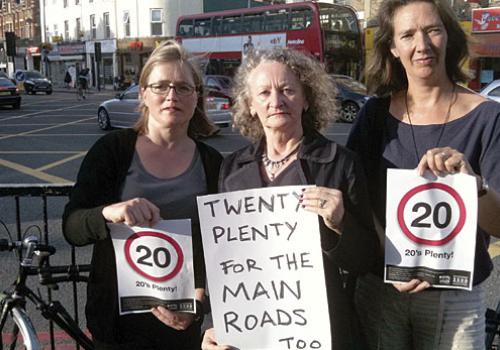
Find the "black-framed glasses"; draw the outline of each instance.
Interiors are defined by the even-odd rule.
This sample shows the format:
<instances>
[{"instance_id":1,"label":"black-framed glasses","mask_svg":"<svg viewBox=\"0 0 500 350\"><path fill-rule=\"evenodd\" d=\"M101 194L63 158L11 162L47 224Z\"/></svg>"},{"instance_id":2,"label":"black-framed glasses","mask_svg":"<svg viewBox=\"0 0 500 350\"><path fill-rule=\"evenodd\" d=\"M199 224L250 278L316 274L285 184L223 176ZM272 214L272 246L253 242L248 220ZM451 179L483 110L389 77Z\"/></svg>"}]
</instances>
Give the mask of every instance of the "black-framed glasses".
<instances>
[{"instance_id":1,"label":"black-framed glasses","mask_svg":"<svg viewBox=\"0 0 500 350\"><path fill-rule=\"evenodd\" d=\"M153 83L146 85L154 94L163 95L168 95L171 89L173 89L177 95L182 96L190 96L197 89L189 84L185 83L174 84L165 82L166 83Z\"/></svg>"}]
</instances>

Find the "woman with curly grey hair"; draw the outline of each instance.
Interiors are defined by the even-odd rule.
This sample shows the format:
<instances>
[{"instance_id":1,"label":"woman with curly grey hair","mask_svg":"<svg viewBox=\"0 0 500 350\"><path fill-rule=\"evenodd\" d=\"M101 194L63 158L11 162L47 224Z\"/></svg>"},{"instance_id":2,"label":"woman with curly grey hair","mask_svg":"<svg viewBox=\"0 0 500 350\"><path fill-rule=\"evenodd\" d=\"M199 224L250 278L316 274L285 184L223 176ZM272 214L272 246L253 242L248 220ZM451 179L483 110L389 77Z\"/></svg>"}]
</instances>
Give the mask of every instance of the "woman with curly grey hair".
<instances>
[{"instance_id":1,"label":"woman with curly grey hair","mask_svg":"<svg viewBox=\"0 0 500 350\"><path fill-rule=\"evenodd\" d=\"M368 210L368 200L365 182L359 162L350 151L321 135L319 131L335 118L337 109L334 84L318 61L302 53L288 49L279 48L271 51L253 53L243 62L235 76L235 106L234 123L253 143L227 157L223 163L219 180L219 191L224 192L271 186L302 185L313 184L317 186L304 190L300 202L304 208L317 214L319 219L328 302L325 312L329 312L333 348L350 350L361 348L356 330L356 320L350 294L343 286L341 271L348 271L353 275L366 272L372 266L377 248L377 241ZM225 349L230 347L216 344L214 329L206 331L202 349Z\"/></svg>"}]
</instances>

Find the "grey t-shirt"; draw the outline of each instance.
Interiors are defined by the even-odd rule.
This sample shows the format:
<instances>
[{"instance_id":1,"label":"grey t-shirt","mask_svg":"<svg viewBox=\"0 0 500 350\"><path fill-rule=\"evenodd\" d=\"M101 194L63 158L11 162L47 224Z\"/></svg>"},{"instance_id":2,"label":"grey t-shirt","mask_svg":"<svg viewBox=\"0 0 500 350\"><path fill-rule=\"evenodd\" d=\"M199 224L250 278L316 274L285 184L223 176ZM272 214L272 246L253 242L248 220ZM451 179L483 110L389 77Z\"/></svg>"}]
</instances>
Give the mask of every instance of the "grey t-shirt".
<instances>
[{"instance_id":1,"label":"grey t-shirt","mask_svg":"<svg viewBox=\"0 0 500 350\"><path fill-rule=\"evenodd\" d=\"M160 208L160 214L162 219L182 219L191 218L194 223L198 221L196 198L197 195L202 195L207 193L206 177L199 152L196 150L195 155L188 169L183 173L175 177L167 179L159 178L149 173L144 167L137 152L135 152L124 183L121 197L123 201L138 197L146 198Z\"/></svg>"}]
</instances>

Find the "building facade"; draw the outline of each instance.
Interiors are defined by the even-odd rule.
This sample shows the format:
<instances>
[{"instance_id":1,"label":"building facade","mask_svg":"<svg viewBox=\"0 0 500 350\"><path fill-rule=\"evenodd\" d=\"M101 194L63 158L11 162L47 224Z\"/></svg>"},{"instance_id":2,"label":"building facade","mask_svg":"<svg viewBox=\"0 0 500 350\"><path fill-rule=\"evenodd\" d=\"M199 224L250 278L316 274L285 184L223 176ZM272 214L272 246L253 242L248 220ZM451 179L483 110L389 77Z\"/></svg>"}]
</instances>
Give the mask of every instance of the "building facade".
<instances>
[{"instance_id":1,"label":"building facade","mask_svg":"<svg viewBox=\"0 0 500 350\"><path fill-rule=\"evenodd\" d=\"M40 69L41 54L39 46L41 37L39 9L37 0L0 0L0 47L0 51L4 51L5 32L14 32L16 37L16 54L14 58L7 59L5 52L0 53L0 69L12 73L14 69Z\"/></svg>"},{"instance_id":2,"label":"building facade","mask_svg":"<svg viewBox=\"0 0 500 350\"><path fill-rule=\"evenodd\" d=\"M47 55L46 67L47 73L54 81L62 83L66 71L85 66L91 70L91 85L96 86L99 80L101 84L112 84L118 76L129 82L136 80L145 61L154 48L163 40L174 37L177 18L182 14L198 13L203 11L202 0L40 0L40 8L42 27L42 40L50 50Z\"/></svg>"}]
</instances>

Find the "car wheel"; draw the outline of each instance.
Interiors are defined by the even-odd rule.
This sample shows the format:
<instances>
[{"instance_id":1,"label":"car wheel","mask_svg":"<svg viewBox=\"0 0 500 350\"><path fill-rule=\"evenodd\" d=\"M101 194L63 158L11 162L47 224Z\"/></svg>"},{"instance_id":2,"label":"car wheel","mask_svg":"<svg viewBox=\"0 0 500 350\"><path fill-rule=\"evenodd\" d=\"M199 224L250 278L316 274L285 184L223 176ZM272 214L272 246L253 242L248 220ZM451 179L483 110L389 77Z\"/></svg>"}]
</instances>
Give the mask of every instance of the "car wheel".
<instances>
[{"instance_id":1,"label":"car wheel","mask_svg":"<svg viewBox=\"0 0 500 350\"><path fill-rule=\"evenodd\" d=\"M52 94L52 90L46 92L47 95L51 95Z\"/></svg>"},{"instance_id":2,"label":"car wheel","mask_svg":"<svg viewBox=\"0 0 500 350\"><path fill-rule=\"evenodd\" d=\"M108 112L103 108L100 108L98 111L98 117L97 115L98 123L99 127L103 130L110 130L111 128L111 123L110 121Z\"/></svg>"},{"instance_id":3,"label":"car wheel","mask_svg":"<svg viewBox=\"0 0 500 350\"><path fill-rule=\"evenodd\" d=\"M19 101L18 103L16 103L12 105L13 109L20 109L20 105L21 105Z\"/></svg>"},{"instance_id":4,"label":"car wheel","mask_svg":"<svg viewBox=\"0 0 500 350\"><path fill-rule=\"evenodd\" d=\"M359 111L359 106L355 103L351 101L347 101L342 104L341 115L341 119L342 121L352 123L355 119Z\"/></svg>"}]
</instances>

